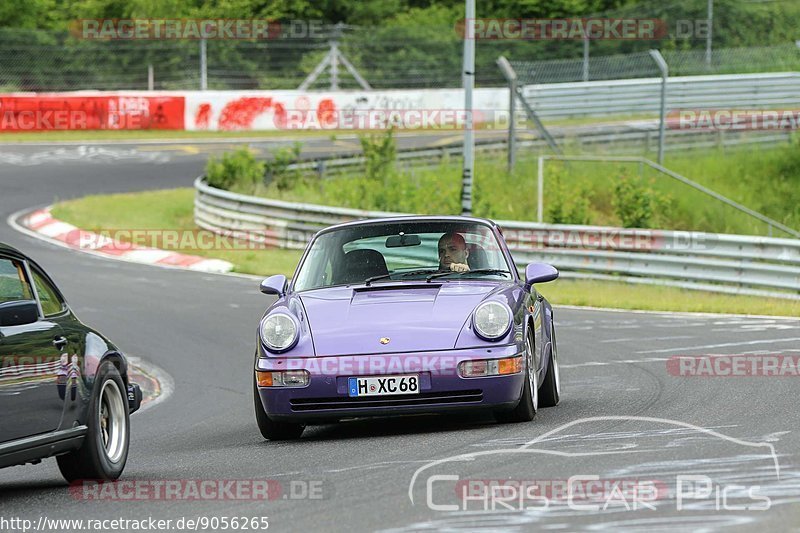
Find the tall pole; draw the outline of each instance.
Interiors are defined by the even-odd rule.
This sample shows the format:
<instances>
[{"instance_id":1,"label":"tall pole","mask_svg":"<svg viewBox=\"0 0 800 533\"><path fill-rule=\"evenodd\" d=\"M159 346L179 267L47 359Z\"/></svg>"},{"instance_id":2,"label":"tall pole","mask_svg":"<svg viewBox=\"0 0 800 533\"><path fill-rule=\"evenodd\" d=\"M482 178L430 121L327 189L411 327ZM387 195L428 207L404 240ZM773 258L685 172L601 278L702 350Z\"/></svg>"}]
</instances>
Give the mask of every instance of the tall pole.
<instances>
[{"instance_id":1,"label":"tall pole","mask_svg":"<svg viewBox=\"0 0 800 533\"><path fill-rule=\"evenodd\" d=\"M518 87L517 82L517 75L510 63L503 55L497 59L496 63L507 81L509 88L509 120L508 139L507 143L508 147L508 160L507 165L509 174L515 166L516 140L515 132L516 128L516 100Z\"/></svg>"},{"instance_id":2,"label":"tall pole","mask_svg":"<svg viewBox=\"0 0 800 533\"><path fill-rule=\"evenodd\" d=\"M331 71L330 76L330 90L339 90L339 58L340 54L339 49L339 43L344 25L340 22L335 25L333 35L333 39L329 42L330 48L329 56L330 60L330 67Z\"/></svg>"},{"instance_id":3,"label":"tall pole","mask_svg":"<svg viewBox=\"0 0 800 533\"><path fill-rule=\"evenodd\" d=\"M200 39L200 90L207 90L207 44L206 39Z\"/></svg>"},{"instance_id":4,"label":"tall pole","mask_svg":"<svg viewBox=\"0 0 800 533\"><path fill-rule=\"evenodd\" d=\"M466 116L464 138L464 154L461 197L462 215L472 215L472 191L474 160L473 102L475 51L475 36L474 32L475 10L475 0L466 0L466 19L463 52L463 70L462 77L465 94L465 110Z\"/></svg>"},{"instance_id":5,"label":"tall pole","mask_svg":"<svg viewBox=\"0 0 800 533\"><path fill-rule=\"evenodd\" d=\"M339 89L339 76L338 61L339 57L338 44L335 40L330 43L331 74L330 75L330 90L334 91Z\"/></svg>"},{"instance_id":6,"label":"tall pole","mask_svg":"<svg viewBox=\"0 0 800 533\"><path fill-rule=\"evenodd\" d=\"M706 55L705 57L707 70L711 70L712 55L712 42L713 20L713 0L708 0L707 5L707 18L708 26L706 40Z\"/></svg>"},{"instance_id":7,"label":"tall pole","mask_svg":"<svg viewBox=\"0 0 800 533\"><path fill-rule=\"evenodd\" d=\"M507 159L508 173L512 172L515 165L516 141L516 100L517 82L515 78L509 81L509 108L510 116L509 114L508 149Z\"/></svg>"},{"instance_id":8,"label":"tall pole","mask_svg":"<svg viewBox=\"0 0 800 533\"><path fill-rule=\"evenodd\" d=\"M583 81L588 83L589 79L589 36L588 31L585 30L584 34L583 43Z\"/></svg>"},{"instance_id":9,"label":"tall pole","mask_svg":"<svg viewBox=\"0 0 800 533\"><path fill-rule=\"evenodd\" d=\"M657 65L662 75L661 91L659 136L658 155L658 164L663 165L665 137L666 111L666 97L668 74L668 65L658 50L653 49L649 51L651 56Z\"/></svg>"}]
</instances>

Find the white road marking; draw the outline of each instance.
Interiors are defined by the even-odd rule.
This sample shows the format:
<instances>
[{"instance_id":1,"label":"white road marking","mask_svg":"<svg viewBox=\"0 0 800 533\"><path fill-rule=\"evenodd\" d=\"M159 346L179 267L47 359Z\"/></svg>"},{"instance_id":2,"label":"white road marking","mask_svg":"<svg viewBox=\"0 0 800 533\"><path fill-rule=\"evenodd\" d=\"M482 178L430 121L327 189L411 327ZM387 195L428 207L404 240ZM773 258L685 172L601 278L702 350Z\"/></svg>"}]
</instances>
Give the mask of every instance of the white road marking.
<instances>
[{"instance_id":1,"label":"white road marking","mask_svg":"<svg viewBox=\"0 0 800 533\"><path fill-rule=\"evenodd\" d=\"M637 351L638 354L657 353L667 353L681 351L685 351L725 347L751 345L762 344L771 344L800 341L800 337L793 337L795 338L772 339L768 339L748 341L737 342L705 345L682 347L662 349Z\"/></svg>"},{"instance_id":2,"label":"white road marking","mask_svg":"<svg viewBox=\"0 0 800 533\"><path fill-rule=\"evenodd\" d=\"M604 366L622 364L637 364L659 362L664 362L670 359L666 357L657 357L655 358L651 357L649 358L620 360L601 362L587 362L571 364L565 364L561 363L560 366L562 369L566 369L597 366Z\"/></svg>"},{"instance_id":3,"label":"white road marking","mask_svg":"<svg viewBox=\"0 0 800 533\"><path fill-rule=\"evenodd\" d=\"M636 342L640 342L645 339L643 339L640 337L629 337L627 338L609 339L598 341L601 343L630 342L634 341ZM695 336L677 336L655 337L647 338L646 340L669 340L688 339L695 338Z\"/></svg>"}]
</instances>

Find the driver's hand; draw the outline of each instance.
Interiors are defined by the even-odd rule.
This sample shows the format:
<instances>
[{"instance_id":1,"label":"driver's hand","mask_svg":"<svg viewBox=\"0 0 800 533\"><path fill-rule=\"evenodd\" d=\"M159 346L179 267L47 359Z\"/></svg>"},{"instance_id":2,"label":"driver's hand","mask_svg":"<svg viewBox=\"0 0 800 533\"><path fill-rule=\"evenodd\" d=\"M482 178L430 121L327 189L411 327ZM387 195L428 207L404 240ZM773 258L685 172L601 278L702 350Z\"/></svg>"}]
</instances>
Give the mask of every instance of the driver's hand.
<instances>
[{"instance_id":1,"label":"driver's hand","mask_svg":"<svg viewBox=\"0 0 800 533\"><path fill-rule=\"evenodd\" d=\"M470 270L468 265L467 264L459 263L451 263L450 266L450 270L456 272L467 272Z\"/></svg>"}]
</instances>

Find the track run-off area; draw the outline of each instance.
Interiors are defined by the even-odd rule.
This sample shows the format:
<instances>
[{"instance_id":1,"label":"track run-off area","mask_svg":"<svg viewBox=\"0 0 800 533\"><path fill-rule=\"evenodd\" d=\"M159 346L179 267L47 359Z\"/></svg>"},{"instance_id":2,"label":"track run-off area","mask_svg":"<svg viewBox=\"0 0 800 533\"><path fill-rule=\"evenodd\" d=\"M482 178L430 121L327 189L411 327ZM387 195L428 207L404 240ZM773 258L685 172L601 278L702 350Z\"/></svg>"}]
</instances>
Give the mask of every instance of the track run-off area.
<instances>
[{"instance_id":1,"label":"track run-off area","mask_svg":"<svg viewBox=\"0 0 800 533\"><path fill-rule=\"evenodd\" d=\"M53 460L0 470L0 505L5 518L91 519L172 520L220 517L267 517L270 530L423 531L471 530L482 527L506 530L633 530L692 529L789 530L800 525L800 414L797 408L800 377L785 368L782 374L714 376L682 365L674 356L736 356L740 360L767 355L797 361L800 357L800 319L629 312L555 307L562 386L561 406L540 410L533 423L505 425L483 416L432 416L353 421L309 428L298 442L265 442L258 432L252 406L252 364L257 323L271 299L259 292L257 279L160 268L109 260L64 249L17 232L4 222L13 212L92 194L191 186L210 153L227 143L195 145L184 144L6 145L0 148L0 240L28 253L52 275L80 319L106 333L124 351L163 370L171 384L168 397L131 417L132 432L128 465L115 491L76 490L65 485ZM314 141L316 153L336 150L335 141Z\"/></svg>"}]
</instances>

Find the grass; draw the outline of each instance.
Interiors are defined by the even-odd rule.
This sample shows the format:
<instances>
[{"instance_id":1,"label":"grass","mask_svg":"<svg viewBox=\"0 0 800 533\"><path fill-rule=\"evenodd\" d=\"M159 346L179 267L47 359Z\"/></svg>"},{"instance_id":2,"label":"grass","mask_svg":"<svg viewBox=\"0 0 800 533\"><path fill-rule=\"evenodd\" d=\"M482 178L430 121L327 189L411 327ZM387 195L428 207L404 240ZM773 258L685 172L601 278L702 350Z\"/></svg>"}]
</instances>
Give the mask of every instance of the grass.
<instances>
[{"instance_id":1,"label":"grass","mask_svg":"<svg viewBox=\"0 0 800 533\"><path fill-rule=\"evenodd\" d=\"M638 310L720 313L783 316L800 317L800 300L792 300L734 295L683 289L665 286L628 284L623 282L565 279L559 279L554 282L536 286L538 290L554 305L573 305Z\"/></svg>"},{"instance_id":2,"label":"grass","mask_svg":"<svg viewBox=\"0 0 800 533\"><path fill-rule=\"evenodd\" d=\"M194 189L190 188L108 195L95 195L58 203L53 210L53 215L84 230L98 231L103 230L197 230L193 218ZM280 273L291 276L300 258L300 251L275 248L260 250L212 250L182 247L175 250L188 254L225 260L234 264L234 271L238 272L265 276Z\"/></svg>"},{"instance_id":3,"label":"grass","mask_svg":"<svg viewBox=\"0 0 800 533\"><path fill-rule=\"evenodd\" d=\"M634 180L651 191L651 196L658 199L649 226L681 230L759 235L768 235L767 225L688 186L637 163L597 163L548 161L545 170L545 222L554 222L553 206L560 201L569 204L581 199L586 204L586 217L566 220L560 222L616 226L624 225L614 207L614 187L622 175ZM769 148L753 147L689 151L667 155L665 166L742 204L791 227L800 228L800 151L795 143ZM233 189L238 192L291 201L367 209L429 214L458 214L460 210L461 161L452 160L430 169L401 169L381 182L361 177L334 177L324 180L308 177L290 190L280 191L273 185ZM536 157L530 154L520 154L515 170L508 174L503 156L486 156L479 159L475 167L473 211L476 215L494 219L534 221L536 212Z\"/></svg>"},{"instance_id":4,"label":"grass","mask_svg":"<svg viewBox=\"0 0 800 533\"><path fill-rule=\"evenodd\" d=\"M537 287L555 305L574 305L667 311L758 314L792 316L800 316L800 301L729 295L659 286L633 285L620 282L590 281L563 279ZM53 216L86 230L111 229L161 229L194 230L193 213L194 190L189 188L160 191L93 196L58 203L53 210ZM266 276L272 274L292 275L301 253L295 250L271 249L250 251L206 250L182 249L185 253L223 259L234 263L236 272Z\"/></svg>"}]
</instances>

